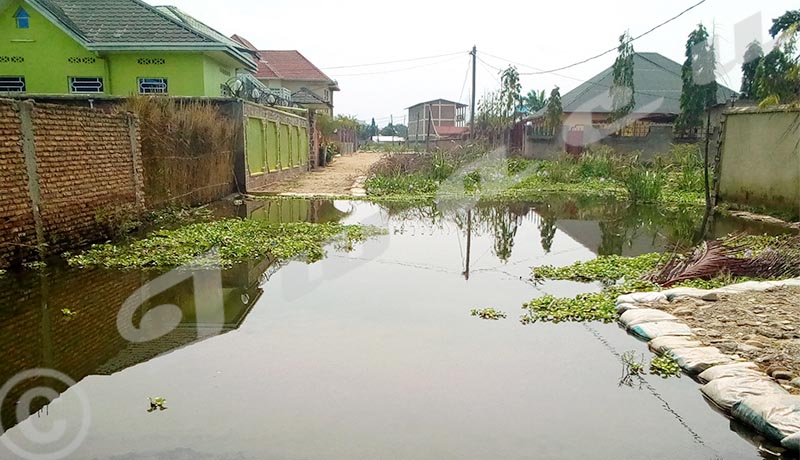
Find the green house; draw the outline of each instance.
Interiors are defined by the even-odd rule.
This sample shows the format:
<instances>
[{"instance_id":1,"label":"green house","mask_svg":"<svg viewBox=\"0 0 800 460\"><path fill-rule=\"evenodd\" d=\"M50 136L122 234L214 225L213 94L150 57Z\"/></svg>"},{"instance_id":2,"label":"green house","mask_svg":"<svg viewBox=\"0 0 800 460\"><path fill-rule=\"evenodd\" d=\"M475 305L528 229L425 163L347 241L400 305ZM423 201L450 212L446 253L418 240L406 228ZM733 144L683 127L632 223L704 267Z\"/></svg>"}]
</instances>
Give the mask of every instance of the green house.
<instances>
[{"instance_id":1,"label":"green house","mask_svg":"<svg viewBox=\"0 0 800 460\"><path fill-rule=\"evenodd\" d=\"M167 94L171 96L222 96L224 85L240 71L255 71L258 67L249 51L200 22L176 9L172 11L151 6L138 0L0 0L0 95L11 93L44 94L100 94L122 96L137 94Z\"/></svg>"}]
</instances>

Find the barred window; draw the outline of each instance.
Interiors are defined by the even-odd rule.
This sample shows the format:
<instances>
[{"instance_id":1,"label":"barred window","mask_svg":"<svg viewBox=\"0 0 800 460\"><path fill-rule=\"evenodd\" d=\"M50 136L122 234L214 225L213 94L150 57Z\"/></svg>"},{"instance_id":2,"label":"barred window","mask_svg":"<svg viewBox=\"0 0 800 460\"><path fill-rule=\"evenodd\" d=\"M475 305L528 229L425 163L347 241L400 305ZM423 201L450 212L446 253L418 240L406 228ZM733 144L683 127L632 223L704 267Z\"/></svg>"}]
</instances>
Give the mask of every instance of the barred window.
<instances>
[{"instance_id":1,"label":"barred window","mask_svg":"<svg viewBox=\"0 0 800 460\"><path fill-rule=\"evenodd\" d=\"M168 94L168 83L167 78L139 78L138 81L139 94Z\"/></svg>"},{"instance_id":2,"label":"barred window","mask_svg":"<svg viewBox=\"0 0 800 460\"><path fill-rule=\"evenodd\" d=\"M139 58L137 61L138 64L143 65L162 65L166 62L164 58Z\"/></svg>"},{"instance_id":3,"label":"barred window","mask_svg":"<svg viewBox=\"0 0 800 460\"><path fill-rule=\"evenodd\" d=\"M68 63L75 64L93 64L96 62L96 58L92 57L70 57L67 59Z\"/></svg>"},{"instance_id":4,"label":"barred window","mask_svg":"<svg viewBox=\"0 0 800 460\"><path fill-rule=\"evenodd\" d=\"M25 77L21 76L0 76L0 92L25 92L26 88Z\"/></svg>"},{"instance_id":5,"label":"barred window","mask_svg":"<svg viewBox=\"0 0 800 460\"><path fill-rule=\"evenodd\" d=\"M22 63L24 62L24 58L20 56L0 56L0 63Z\"/></svg>"},{"instance_id":6,"label":"barred window","mask_svg":"<svg viewBox=\"0 0 800 460\"><path fill-rule=\"evenodd\" d=\"M70 88L70 92L75 93L104 93L104 87L103 78L99 77L70 77L69 80Z\"/></svg>"}]
</instances>

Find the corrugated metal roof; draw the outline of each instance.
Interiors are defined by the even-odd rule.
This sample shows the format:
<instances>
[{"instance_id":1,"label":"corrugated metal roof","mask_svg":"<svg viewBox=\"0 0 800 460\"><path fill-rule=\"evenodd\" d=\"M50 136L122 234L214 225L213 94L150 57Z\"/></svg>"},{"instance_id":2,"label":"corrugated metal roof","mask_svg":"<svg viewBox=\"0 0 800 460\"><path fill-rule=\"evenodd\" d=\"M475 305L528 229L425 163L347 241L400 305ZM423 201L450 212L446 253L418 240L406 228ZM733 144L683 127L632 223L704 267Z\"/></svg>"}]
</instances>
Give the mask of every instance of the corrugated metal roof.
<instances>
[{"instance_id":1,"label":"corrugated metal roof","mask_svg":"<svg viewBox=\"0 0 800 460\"><path fill-rule=\"evenodd\" d=\"M643 52L634 54L634 68L635 106L633 113L642 113L677 114L681 113L680 104L683 84L682 77L682 65L657 53ZM613 65L561 97L564 113L610 113L614 107L609 91L613 84ZM737 93L719 84L718 93L718 102L723 103L729 100ZM546 109L536 112L536 116L542 116Z\"/></svg>"}]
</instances>

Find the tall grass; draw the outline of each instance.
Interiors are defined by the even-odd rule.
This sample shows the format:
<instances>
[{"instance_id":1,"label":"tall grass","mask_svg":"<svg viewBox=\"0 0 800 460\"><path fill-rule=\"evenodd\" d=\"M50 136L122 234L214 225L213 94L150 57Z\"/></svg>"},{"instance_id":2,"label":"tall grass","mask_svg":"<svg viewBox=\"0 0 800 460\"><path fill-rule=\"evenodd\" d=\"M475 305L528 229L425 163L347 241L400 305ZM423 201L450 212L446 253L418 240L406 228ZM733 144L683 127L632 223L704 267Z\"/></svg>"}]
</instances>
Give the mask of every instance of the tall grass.
<instances>
[{"instance_id":1,"label":"tall grass","mask_svg":"<svg viewBox=\"0 0 800 460\"><path fill-rule=\"evenodd\" d=\"M632 167L625 176L623 180L623 184L629 195L630 200L637 203L656 203L661 197L666 181L665 173L655 170L650 170L640 166L638 167Z\"/></svg>"},{"instance_id":2,"label":"tall grass","mask_svg":"<svg viewBox=\"0 0 800 460\"><path fill-rule=\"evenodd\" d=\"M177 100L170 98L137 96L129 99L118 109L136 114L139 120L145 187L145 197L148 208L157 208L174 204L189 206L203 204L220 198L232 192L234 183L233 158L236 142L235 123L223 115L215 105L202 102Z\"/></svg>"}]
</instances>

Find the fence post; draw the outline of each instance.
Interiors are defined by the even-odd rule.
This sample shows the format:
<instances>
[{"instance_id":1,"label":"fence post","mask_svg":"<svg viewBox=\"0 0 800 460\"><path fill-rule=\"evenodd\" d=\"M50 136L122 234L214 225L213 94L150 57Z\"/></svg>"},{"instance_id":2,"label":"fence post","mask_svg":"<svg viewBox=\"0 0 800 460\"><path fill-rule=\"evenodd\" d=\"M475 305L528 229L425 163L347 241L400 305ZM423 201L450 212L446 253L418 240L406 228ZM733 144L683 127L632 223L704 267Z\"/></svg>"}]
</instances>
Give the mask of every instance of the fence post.
<instances>
[{"instance_id":1,"label":"fence post","mask_svg":"<svg viewBox=\"0 0 800 460\"><path fill-rule=\"evenodd\" d=\"M143 192L144 187L142 174L140 174L141 168L141 153L139 147L139 142L138 119L133 113L128 112L126 115L126 121L129 131L130 149L132 165L132 177L134 188L134 200L136 206L145 207L145 200Z\"/></svg>"},{"instance_id":2,"label":"fence post","mask_svg":"<svg viewBox=\"0 0 800 460\"><path fill-rule=\"evenodd\" d=\"M40 258L45 257L45 247L46 243L44 233L43 220L41 214L41 193L37 165L33 120L33 109L34 105L32 101L14 102L15 109L19 112L22 146L28 181L28 190L31 201L37 241L37 248Z\"/></svg>"}]
</instances>

